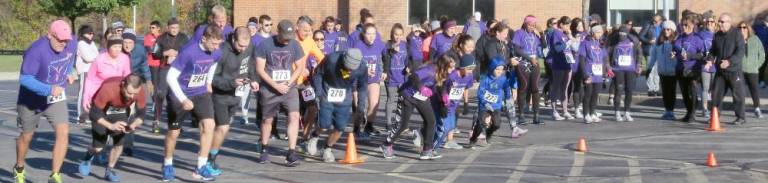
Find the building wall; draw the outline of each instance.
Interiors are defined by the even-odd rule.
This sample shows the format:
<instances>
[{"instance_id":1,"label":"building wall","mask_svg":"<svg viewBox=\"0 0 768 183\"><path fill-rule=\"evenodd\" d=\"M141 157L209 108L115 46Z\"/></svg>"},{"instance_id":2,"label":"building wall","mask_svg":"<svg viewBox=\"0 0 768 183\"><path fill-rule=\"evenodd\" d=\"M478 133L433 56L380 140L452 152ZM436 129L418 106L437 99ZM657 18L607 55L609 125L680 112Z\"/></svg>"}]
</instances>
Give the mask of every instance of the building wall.
<instances>
[{"instance_id":1,"label":"building wall","mask_svg":"<svg viewBox=\"0 0 768 183\"><path fill-rule=\"evenodd\" d=\"M496 4L495 8L496 18L500 20L507 19L514 30L519 29L524 17L530 14L536 16L538 19L538 24L542 30L545 28L546 20L553 17L568 16L572 18L577 17L581 17L582 13L582 0L537 0L533 1L529 0L495 0Z\"/></svg>"},{"instance_id":2,"label":"building wall","mask_svg":"<svg viewBox=\"0 0 768 183\"><path fill-rule=\"evenodd\" d=\"M688 9L698 13L701 13L708 10L712 10L718 17L722 12L727 12L731 13L734 20L736 22L743 20L751 21L758 15L768 13L768 0L679 0L679 18L683 10Z\"/></svg>"}]
</instances>

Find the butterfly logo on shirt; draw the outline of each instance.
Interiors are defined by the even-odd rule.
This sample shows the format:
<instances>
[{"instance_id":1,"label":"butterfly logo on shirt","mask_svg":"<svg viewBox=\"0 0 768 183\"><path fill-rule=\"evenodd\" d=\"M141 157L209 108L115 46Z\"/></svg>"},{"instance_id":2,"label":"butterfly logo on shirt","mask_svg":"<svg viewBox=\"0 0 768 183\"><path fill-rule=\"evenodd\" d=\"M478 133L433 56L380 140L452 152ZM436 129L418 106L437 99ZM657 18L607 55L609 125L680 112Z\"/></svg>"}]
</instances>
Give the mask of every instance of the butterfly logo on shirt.
<instances>
[{"instance_id":1,"label":"butterfly logo on shirt","mask_svg":"<svg viewBox=\"0 0 768 183\"><path fill-rule=\"evenodd\" d=\"M536 52L536 48L537 40L538 40L534 34L532 33L528 33L526 32L524 40L525 44L525 50L527 51L531 54L535 54Z\"/></svg>"},{"instance_id":2,"label":"butterfly logo on shirt","mask_svg":"<svg viewBox=\"0 0 768 183\"><path fill-rule=\"evenodd\" d=\"M271 61L266 62L271 65L281 69L285 69L290 68L290 64L292 60L292 53L289 51L284 51L281 50L277 51L272 51L270 54Z\"/></svg>"},{"instance_id":3,"label":"butterfly logo on shirt","mask_svg":"<svg viewBox=\"0 0 768 183\"><path fill-rule=\"evenodd\" d=\"M210 60L207 62L198 62L193 65L193 73L197 75L198 74L200 74L207 73L210 68L212 65L213 64L209 64L214 60Z\"/></svg>"},{"instance_id":4,"label":"butterfly logo on shirt","mask_svg":"<svg viewBox=\"0 0 768 183\"><path fill-rule=\"evenodd\" d=\"M69 70L69 66L70 66L73 60L72 53L67 53L63 55L59 55L55 56L48 66L48 76L46 82L53 84L64 82L64 80L67 78L65 77Z\"/></svg>"}]
</instances>

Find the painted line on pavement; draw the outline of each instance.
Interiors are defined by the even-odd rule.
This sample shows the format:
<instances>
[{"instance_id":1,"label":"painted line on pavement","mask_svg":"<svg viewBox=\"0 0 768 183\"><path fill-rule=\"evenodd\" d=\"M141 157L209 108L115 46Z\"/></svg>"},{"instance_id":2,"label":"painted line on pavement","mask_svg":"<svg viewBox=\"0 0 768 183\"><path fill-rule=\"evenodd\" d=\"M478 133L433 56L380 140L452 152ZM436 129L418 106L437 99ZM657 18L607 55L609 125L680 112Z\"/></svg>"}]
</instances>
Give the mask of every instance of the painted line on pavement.
<instances>
[{"instance_id":1,"label":"painted line on pavement","mask_svg":"<svg viewBox=\"0 0 768 183\"><path fill-rule=\"evenodd\" d=\"M641 170L638 159L633 159L629 158L631 159L627 159L628 168L629 170L629 174L627 178L625 180L626 183L642 183L642 175Z\"/></svg>"},{"instance_id":2,"label":"painted line on pavement","mask_svg":"<svg viewBox=\"0 0 768 183\"><path fill-rule=\"evenodd\" d=\"M524 174L532 159L536 151L535 147L527 147L520 161L514 169L514 171L507 181L507 183L518 183Z\"/></svg>"},{"instance_id":3,"label":"painted line on pavement","mask_svg":"<svg viewBox=\"0 0 768 183\"><path fill-rule=\"evenodd\" d=\"M585 161L584 157L584 153L578 152L574 152L574 161L567 179L567 182L580 182L582 172Z\"/></svg>"},{"instance_id":4,"label":"painted line on pavement","mask_svg":"<svg viewBox=\"0 0 768 183\"><path fill-rule=\"evenodd\" d=\"M684 167L686 175L686 182L706 183L708 183L709 182L707 178L703 173L700 168L701 167L697 167L695 164L689 163L684 163Z\"/></svg>"},{"instance_id":5,"label":"painted line on pavement","mask_svg":"<svg viewBox=\"0 0 768 183\"><path fill-rule=\"evenodd\" d=\"M444 178L441 182L453 182L466 170L470 163L474 162L474 161L479 155L481 151L474 151L463 160L459 166L450 173L448 177Z\"/></svg>"}]
</instances>

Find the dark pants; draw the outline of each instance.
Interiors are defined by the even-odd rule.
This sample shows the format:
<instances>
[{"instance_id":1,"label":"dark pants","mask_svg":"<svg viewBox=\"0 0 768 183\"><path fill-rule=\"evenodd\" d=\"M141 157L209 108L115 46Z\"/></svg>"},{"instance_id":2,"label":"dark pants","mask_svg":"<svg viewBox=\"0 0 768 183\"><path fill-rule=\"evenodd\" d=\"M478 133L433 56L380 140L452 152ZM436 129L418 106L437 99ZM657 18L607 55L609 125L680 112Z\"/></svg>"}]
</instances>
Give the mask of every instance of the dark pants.
<instances>
[{"instance_id":1,"label":"dark pants","mask_svg":"<svg viewBox=\"0 0 768 183\"><path fill-rule=\"evenodd\" d=\"M533 112L534 118L538 117L539 105L539 90L538 86L540 78L540 71L538 66L530 66L533 68L528 71L524 68L523 64L518 64L520 65L516 66L518 83L518 96L517 100L518 106L517 110L520 117L524 117L524 107L529 101L529 97L533 100L531 106Z\"/></svg>"},{"instance_id":2,"label":"dark pants","mask_svg":"<svg viewBox=\"0 0 768 183\"><path fill-rule=\"evenodd\" d=\"M585 83L583 101L583 114L585 115L596 114L595 109L596 111L598 95L603 83Z\"/></svg>"},{"instance_id":3,"label":"dark pants","mask_svg":"<svg viewBox=\"0 0 768 183\"><path fill-rule=\"evenodd\" d=\"M575 73L574 72L571 82L572 83L569 87L569 92L571 97L573 101L573 107L577 107L582 104L583 92L584 83L581 74Z\"/></svg>"},{"instance_id":4,"label":"dark pants","mask_svg":"<svg viewBox=\"0 0 768 183\"><path fill-rule=\"evenodd\" d=\"M755 73L744 73L745 82L750 93L753 102L753 106L757 109L760 105L760 99L759 94L758 87L759 74Z\"/></svg>"},{"instance_id":5,"label":"dark pants","mask_svg":"<svg viewBox=\"0 0 768 183\"><path fill-rule=\"evenodd\" d=\"M684 77L682 76L678 77L679 84L683 99L686 109L686 116L690 116L694 115L697 104L697 100L699 88L698 84L701 76L697 75L690 77Z\"/></svg>"},{"instance_id":6,"label":"dark pants","mask_svg":"<svg viewBox=\"0 0 768 183\"><path fill-rule=\"evenodd\" d=\"M743 77L743 73L739 72L724 72L718 71L715 75L714 83L713 96L713 107L719 107L724 97L726 90L730 89L732 91L732 95L734 103L736 116L739 119L744 119L745 115L744 108L744 93L742 77Z\"/></svg>"},{"instance_id":7,"label":"dark pants","mask_svg":"<svg viewBox=\"0 0 768 183\"><path fill-rule=\"evenodd\" d=\"M154 116L156 121L160 121L162 119L163 103L165 102L170 90L167 82L166 78L169 68L152 67L152 73L153 84L155 87L155 94L153 98L154 104Z\"/></svg>"},{"instance_id":8,"label":"dark pants","mask_svg":"<svg viewBox=\"0 0 768 183\"><path fill-rule=\"evenodd\" d=\"M677 82L677 78L674 76L660 76L660 80L662 92L662 97L664 105L665 110L668 111L673 111L675 106L676 98Z\"/></svg>"},{"instance_id":9,"label":"dark pants","mask_svg":"<svg viewBox=\"0 0 768 183\"><path fill-rule=\"evenodd\" d=\"M472 135L469 142L476 142L479 135L483 133L483 130L485 130L486 140L490 140L494 132L500 128L501 120L501 111L492 111L494 112L482 110L481 109L479 117L475 122ZM491 121L489 125L485 125L485 118L489 116L491 117Z\"/></svg>"},{"instance_id":10,"label":"dark pants","mask_svg":"<svg viewBox=\"0 0 768 183\"><path fill-rule=\"evenodd\" d=\"M635 84L635 80L637 76L635 72L631 71L616 71L615 76L613 90L615 95L613 103L614 111L630 111L631 105L632 103L633 91ZM624 106L623 110L619 110L621 97L624 93Z\"/></svg>"},{"instance_id":11,"label":"dark pants","mask_svg":"<svg viewBox=\"0 0 768 183\"><path fill-rule=\"evenodd\" d=\"M417 100L410 96L402 96L402 92L400 99L399 97L398 105L394 114L395 120L392 121L392 127L384 143L386 145L392 145L408 126L411 120L410 118L414 108L418 110L423 120L423 125L421 129L422 142L424 150L430 150L432 147L428 144L432 144L435 132L436 115L435 115L429 100L425 101Z\"/></svg>"}]
</instances>

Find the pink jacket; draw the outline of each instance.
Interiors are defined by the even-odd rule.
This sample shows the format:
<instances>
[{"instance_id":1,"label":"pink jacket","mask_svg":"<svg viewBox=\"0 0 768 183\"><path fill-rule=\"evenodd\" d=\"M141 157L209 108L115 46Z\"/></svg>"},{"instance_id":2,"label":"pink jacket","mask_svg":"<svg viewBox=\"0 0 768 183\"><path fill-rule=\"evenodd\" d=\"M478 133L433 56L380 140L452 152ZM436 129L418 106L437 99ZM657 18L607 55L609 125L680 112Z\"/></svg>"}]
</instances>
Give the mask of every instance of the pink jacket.
<instances>
[{"instance_id":1,"label":"pink jacket","mask_svg":"<svg viewBox=\"0 0 768 183\"><path fill-rule=\"evenodd\" d=\"M92 64L87 74L86 80L84 84L83 90L83 95L82 102L83 106L90 106L93 96L98 90L101 86L103 82L107 79L114 77L124 77L130 74L131 72L130 58L125 54L121 53L117 58L117 63L111 63L111 59L108 52L103 52L105 53L100 53Z\"/></svg>"}]
</instances>

